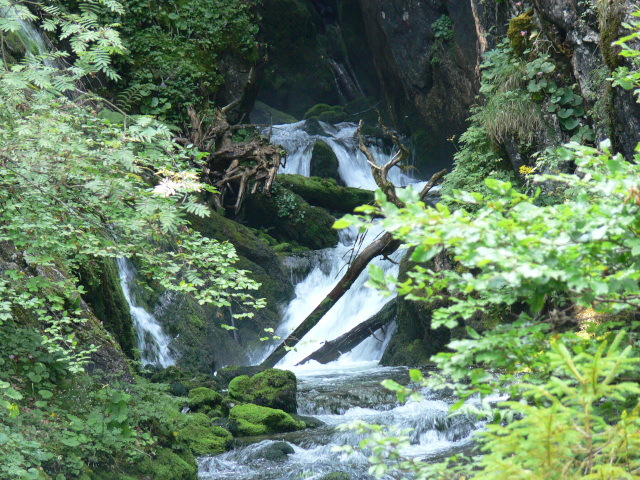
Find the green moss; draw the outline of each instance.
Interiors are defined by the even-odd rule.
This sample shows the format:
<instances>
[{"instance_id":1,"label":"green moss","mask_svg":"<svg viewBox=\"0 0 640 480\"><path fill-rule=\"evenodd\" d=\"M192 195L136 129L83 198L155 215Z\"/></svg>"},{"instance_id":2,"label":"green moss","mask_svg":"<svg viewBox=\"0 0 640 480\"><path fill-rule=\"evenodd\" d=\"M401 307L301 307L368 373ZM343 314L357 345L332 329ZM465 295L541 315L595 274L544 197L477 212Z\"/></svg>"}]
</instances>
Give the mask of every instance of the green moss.
<instances>
[{"instance_id":1,"label":"green moss","mask_svg":"<svg viewBox=\"0 0 640 480\"><path fill-rule=\"evenodd\" d=\"M339 162L337 156L329 146L324 142L318 139L313 145L310 163L310 174L317 177L334 179L339 184L343 183L339 173Z\"/></svg>"},{"instance_id":2,"label":"green moss","mask_svg":"<svg viewBox=\"0 0 640 480\"><path fill-rule=\"evenodd\" d=\"M226 430L218 426L204 426L196 425L186 427L177 431L176 440L183 444L193 452L196 456L211 455L222 453L226 451L230 445L232 438L231 434Z\"/></svg>"},{"instance_id":3,"label":"green moss","mask_svg":"<svg viewBox=\"0 0 640 480\"><path fill-rule=\"evenodd\" d=\"M367 204L373 201L373 191L349 187L344 187L337 185L333 179L324 179L316 177L304 177L300 175L281 174L276 177L278 183L300 196L310 204L316 206L324 208L334 212L343 213L352 213L357 206Z\"/></svg>"},{"instance_id":4,"label":"green moss","mask_svg":"<svg viewBox=\"0 0 640 480\"><path fill-rule=\"evenodd\" d=\"M281 410L254 405L239 405L232 408L229 414L229 423L230 429L235 436L254 436L295 431L305 428L305 423L296 421L288 414Z\"/></svg>"},{"instance_id":5,"label":"green moss","mask_svg":"<svg viewBox=\"0 0 640 480\"><path fill-rule=\"evenodd\" d=\"M239 402L250 403L258 405L282 410L289 413L296 413L297 409L296 392L297 394L297 381L295 376L290 370L268 369L251 377L244 375L235 378L229 383L228 392L230 398Z\"/></svg>"},{"instance_id":6,"label":"green moss","mask_svg":"<svg viewBox=\"0 0 640 480\"><path fill-rule=\"evenodd\" d=\"M190 400L189 405L193 411L198 411L204 407L208 407L210 409L221 404L222 400L222 396L218 393L206 387L199 387L191 390L188 395Z\"/></svg>"},{"instance_id":7,"label":"green moss","mask_svg":"<svg viewBox=\"0 0 640 480\"><path fill-rule=\"evenodd\" d=\"M315 118L321 121L334 124L344 122L349 120L350 116L344 107L338 105L336 106L331 106L327 104L321 103L313 106L313 107L306 111L303 118L305 119Z\"/></svg>"},{"instance_id":8,"label":"green moss","mask_svg":"<svg viewBox=\"0 0 640 480\"><path fill-rule=\"evenodd\" d=\"M129 358L134 358L135 340L132 321L128 303L125 298L120 284L120 280L115 260L108 258L83 264L78 273L81 283L85 290L83 298L90 306L107 331L113 335Z\"/></svg>"},{"instance_id":9,"label":"green moss","mask_svg":"<svg viewBox=\"0 0 640 480\"><path fill-rule=\"evenodd\" d=\"M269 228L278 241L304 246L313 249L319 249L331 247L337 245L338 239L337 232L331 228L335 219L324 210L310 205L301 197L279 184L275 184L270 195L266 195L259 192L246 198L244 203L243 212L245 220L254 227Z\"/></svg>"},{"instance_id":10,"label":"green moss","mask_svg":"<svg viewBox=\"0 0 640 480\"><path fill-rule=\"evenodd\" d=\"M522 14L511 19L509 25L507 36L514 53L520 57L528 47L530 35L535 28L535 26L532 9Z\"/></svg>"},{"instance_id":11,"label":"green moss","mask_svg":"<svg viewBox=\"0 0 640 480\"><path fill-rule=\"evenodd\" d=\"M137 468L139 474L144 475L151 474L154 480L197 480L197 466L195 462L191 463L182 458L175 453L168 449L162 449L157 452L155 457L145 459Z\"/></svg>"}]
</instances>

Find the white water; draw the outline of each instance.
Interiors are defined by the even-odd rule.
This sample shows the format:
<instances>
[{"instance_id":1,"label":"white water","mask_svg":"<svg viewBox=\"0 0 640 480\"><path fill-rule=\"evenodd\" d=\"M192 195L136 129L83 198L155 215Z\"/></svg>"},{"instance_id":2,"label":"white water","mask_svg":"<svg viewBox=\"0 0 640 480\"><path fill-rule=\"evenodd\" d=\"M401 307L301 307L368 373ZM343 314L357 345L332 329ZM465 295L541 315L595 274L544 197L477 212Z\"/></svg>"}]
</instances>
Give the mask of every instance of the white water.
<instances>
[{"instance_id":1,"label":"white water","mask_svg":"<svg viewBox=\"0 0 640 480\"><path fill-rule=\"evenodd\" d=\"M290 352L278 363L278 367L291 367L322 346L323 342L332 340L349 331L381 310L384 305L393 298L384 296L364 285L370 277L365 270L358 278L351 287L320 321L296 346L296 350ZM284 313L282 322L276 331L276 335L285 338L307 317L335 286L346 270L356 236L353 229L347 229L339 233L340 245L316 253L314 268L304 279L295 286L295 297L289 304ZM393 327L390 327L363 342L350 352L343 354L337 361L349 363L367 361L379 361L393 332ZM373 263L382 268L385 273L397 274L398 266L386 260L376 259ZM361 250L383 233L382 228L376 228L369 231L359 248ZM276 348L273 344L263 355L260 361L265 358ZM393 254L392 258L397 262L402 256L403 250Z\"/></svg>"},{"instance_id":2,"label":"white water","mask_svg":"<svg viewBox=\"0 0 640 480\"><path fill-rule=\"evenodd\" d=\"M175 364L175 361L169 349L171 338L163 332L162 328L157 321L154 316L149 313L141 307L135 305L131 288L131 284L134 280L135 276L135 271L129 260L124 258L117 258L117 263L122 290L126 300L129 305L137 338L142 363L158 365L164 368Z\"/></svg>"},{"instance_id":3,"label":"white water","mask_svg":"<svg viewBox=\"0 0 640 480\"><path fill-rule=\"evenodd\" d=\"M305 120L294 124L274 126L270 142L283 146L287 153L286 167L281 167L279 173L298 174L305 176L310 176L310 164L313 145L316 140L322 140L330 146L339 160L339 174L348 186L373 190L377 188L365 156L359 149L356 133L357 127L354 123L344 123L335 125L319 122L325 132L317 135L310 135L304 130ZM395 185L403 186L416 182L413 178L403 173L400 168L394 167L389 173L389 179L393 181ZM387 163L392 156L380 145L368 145L370 150L379 165Z\"/></svg>"}]
</instances>

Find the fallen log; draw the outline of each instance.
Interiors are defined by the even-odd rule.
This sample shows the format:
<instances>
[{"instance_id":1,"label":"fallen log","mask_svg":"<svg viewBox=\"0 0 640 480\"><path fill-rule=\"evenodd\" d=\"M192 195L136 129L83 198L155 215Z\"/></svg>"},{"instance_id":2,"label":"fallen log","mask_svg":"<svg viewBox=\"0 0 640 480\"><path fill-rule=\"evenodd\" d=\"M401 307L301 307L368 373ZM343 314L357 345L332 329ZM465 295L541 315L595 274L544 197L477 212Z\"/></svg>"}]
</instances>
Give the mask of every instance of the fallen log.
<instances>
[{"instance_id":1,"label":"fallen log","mask_svg":"<svg viewBox=\"0 0 640 480\"><path fill-rule=\"evenodd\" d=\"M322 347L298 363L296 366L300 365L312 360L325 364L335 360L342 354L352 350L378 330L392 322L395 318L397 307L396 299L389 302L376 314L367 320L361 323L346 333L335 339L325 343Z\"/></svg>"}]
</instances>

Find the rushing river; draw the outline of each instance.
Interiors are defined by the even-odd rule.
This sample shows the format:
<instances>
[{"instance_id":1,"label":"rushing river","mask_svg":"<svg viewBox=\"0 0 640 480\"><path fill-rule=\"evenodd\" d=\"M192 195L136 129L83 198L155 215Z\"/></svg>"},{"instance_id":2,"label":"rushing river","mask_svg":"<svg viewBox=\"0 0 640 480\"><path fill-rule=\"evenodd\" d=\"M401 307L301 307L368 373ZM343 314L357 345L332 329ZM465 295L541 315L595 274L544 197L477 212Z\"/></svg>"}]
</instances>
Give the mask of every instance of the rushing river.
<instances>
[{"instance_id":1,"label":"rushing river","mask_svg":"<svg viewBox=\"0 0 640 480\"><path fill-rule=\"evenodd\" d=\"M251 439L238 439L234 449L222 455L199 459L199 474L201 479L269 480L319 479L331 472L346 472L352 480L371 479L366 452L357 452L348 456L332 451L334 447L348 444L356 447L363 437L352 431L343 431L335 428L358 420L401 428L411 428L411 446L403 452L410 457L431 461L470 448L472 432L481 426L470 418L463 416L448 418L449 406L457 400L442 392L423 391L424 400L400 405L393 393L384 389L379 382L388 378L405 385L410 383L408 368L379 367L378 363L395 329L394 323L378 331L350 352L346 352L337 360L324 366L313 362L299 366L295 365L326 342L340 336L378 312L390 299L366 287L367 275L364 271L351 288L299 343L296 350L289 352L276 367L292 369L298 378L298 414L316 417L324 426L298 432ZM298 257L289 257L284 265L290 267L295 284L295 297L284 310L282 323L275 333L283 339L298 326L336 284L344 272L355 244L361 249L374 240L382 231L373 229L361 240L350 230L340 231L340 244L336 247ZM332 147L340 162L339 171L346 185L373 189L375 185L364 155L358 150L354 135L356 126L352 124L324 125L324 133L315 136L305 133L304 122L275 128L272 140L287 149L288 157L285 173L309 174L312 145L319 138ZM285 441L291 452L275 460L266 458L276 443L281 446ZM397 185L404 185L416 182L397 169L389 175ZM372 150L377 161L383 163L389 160L391 153L373 145ZM388 273L397 273L397 265L387 260L377 259L375 263ZM254 363L260 363L277 345L272 343L254 357ZM400 250L391 258L397 262L403 255Z\"/></svg>"}]
</instances>

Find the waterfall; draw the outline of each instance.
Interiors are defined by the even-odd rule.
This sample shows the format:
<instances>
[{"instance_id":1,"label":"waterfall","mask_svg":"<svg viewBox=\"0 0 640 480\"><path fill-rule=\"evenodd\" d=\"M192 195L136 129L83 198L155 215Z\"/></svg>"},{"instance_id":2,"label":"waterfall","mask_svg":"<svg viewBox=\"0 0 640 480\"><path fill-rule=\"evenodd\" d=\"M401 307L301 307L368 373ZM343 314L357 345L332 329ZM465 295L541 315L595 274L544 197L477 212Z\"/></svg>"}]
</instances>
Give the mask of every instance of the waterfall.
<instances>
[{"instance_id":1,"label":"waterfall","mask_svg":"<svg viewBox=\"0 0 640 480\"><path fill-rule=\"evenodd\" d=\"M119 273L122 290L126 300L129 305L138 342L138 347L140 354L142 363L146 365L149 364L158 365L164 368L174 365L175 361L169 349L169 345L171 338L163 332L162 328L153 315L149 313L141 307L134 304L134 296L131 289L131 285L135 278L135 271L133 266L129 260L124 258L119 258L116 260Z\"/></svg>"},{"instance_id":2,"label":"waterfall","mask_svg":"<svg viewBox=\"0 0 640 480\"><path fill-rule=\"evenodd\" d=\"M305 121L293 124L274 127L271 141L282 146L287 152L287 162L280 172L309 176L312 147L316 140L322 140L333 150L339 161L339 173L347 186L371 189L377 188L365 155L359 150L356 135L357 125L350 123L343 123L335 126L320 122L323 131L312 135L305 130ZM295 330L336 285L348 266L349 259L385 232L379 226L367 231L364 240L358 239L354 229L347 229L340 232L338 246L313 253L311 259L313 269L295 285L295 297L284 310L283 319L275 334L283 339ZM379 312L390 299L365 286L369 276L365 270L351 287L308 334L277 365L281 367L291 367L322 346L324 342L333 340ZM351 351L343 354L336 363L378 362L395 330L395 323L371 336ZM416 183L415 179L403 173L399 168L395 167L390 171L389 178L397 185L402 186ZM370 145L370 150L379 164L386 164L392 156L380 145ZM399 266L387 260L377 259L372 262L386 272L397 276ZM262 355L263 360L275 349L277 345L270 345ZM401 259L404 251L397 251L391 258L396 262Z\"/></svg>"},{"instance_id":3,"label":"waterfall","mask_svg":"<svg viewBox=\"0 0 640 480\"><path fill-rule=\"evenodd\" d=\"M339 174L347 186L375 190L377 187L365 156L359 149L356 133L357 125L353 123L342 123L334 126L320 121L321 131L314 133L309 133L305 130L306 120L292 124L274 126L270 142L282 146L287 153L286 166L281 168L279 173L297 174L305 176L310 176L310 164L313 145L317 140L321 140L331 147L339 161ZM394 166L389 173L389 178L396 186L404 186L417 182L414 178L404 174L400 168ZM390 155L381 144L367 145L379 165L387 163L390 159Z\"/></svg>"}]
</instances>

